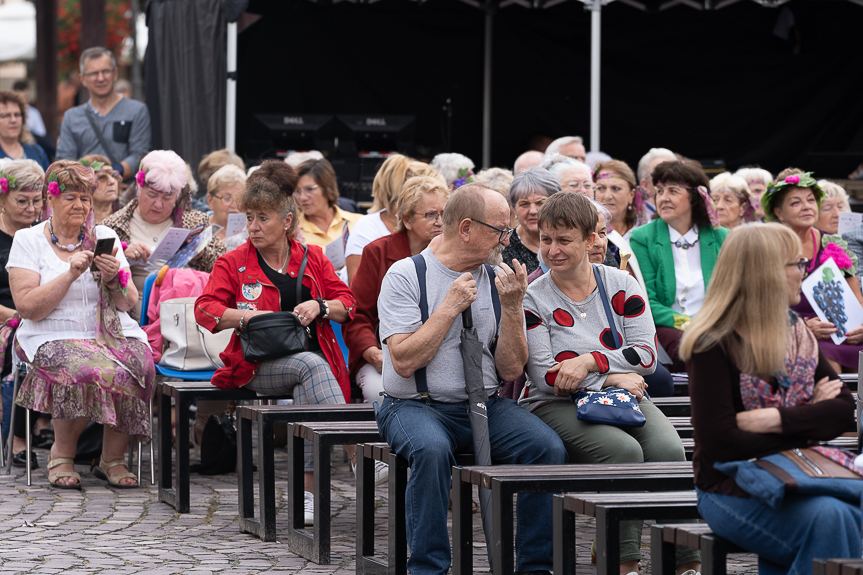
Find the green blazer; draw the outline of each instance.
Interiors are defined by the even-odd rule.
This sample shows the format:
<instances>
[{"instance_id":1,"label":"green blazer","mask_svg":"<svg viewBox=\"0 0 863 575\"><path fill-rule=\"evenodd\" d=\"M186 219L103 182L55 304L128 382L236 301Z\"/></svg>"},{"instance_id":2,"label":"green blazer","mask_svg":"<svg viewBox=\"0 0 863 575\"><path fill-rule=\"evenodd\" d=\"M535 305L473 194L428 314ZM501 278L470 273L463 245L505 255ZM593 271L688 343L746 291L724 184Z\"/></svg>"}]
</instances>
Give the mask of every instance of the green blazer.
<instances>
[{"instance_id":1,"label":"green blazer","mask_svg":"<svg viewBox=\"0 0 863 575\"><path fill-rule=\"evenodd\" d=\"M674 327L674 314L670 306L675 302L676 282L674 263L668 226L662 219L657 219L637 228L631 234L630 243L633 253L637 259L642 272L655 326ZM725 228L699 228L699 237L701 262L706 292L722 244L729 230Z\"/></svg>"}]
</instances>

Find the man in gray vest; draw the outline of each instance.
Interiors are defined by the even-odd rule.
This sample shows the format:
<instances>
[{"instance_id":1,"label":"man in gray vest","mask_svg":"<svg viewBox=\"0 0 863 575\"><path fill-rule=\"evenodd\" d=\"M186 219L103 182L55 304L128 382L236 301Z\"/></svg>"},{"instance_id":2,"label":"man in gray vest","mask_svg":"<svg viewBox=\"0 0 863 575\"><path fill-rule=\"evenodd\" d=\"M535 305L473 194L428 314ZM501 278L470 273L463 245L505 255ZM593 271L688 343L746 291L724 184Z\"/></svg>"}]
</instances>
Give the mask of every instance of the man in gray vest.
<instances>
[{"instance_id":1,"label":"man in gray vest","mask_svg":"<svg viewBox=\"0 0 863 575\"><path fill-rule=\"evenodd\" d=\"M116 61L112 52L103 47L94 47L83 51L80 58L80 72L83 84L90 93L89 101L66 112L62 121L56 156L60 159L77 160L88 154L100 154L110 159L114 169L122 175L123 180L129 180L137 170L141 159L150 149L151 134L149 113L145 104L122 96L113 89L118 76Z\"/></svg>"},{"instance_id":2,"label":"man in gray vest","mask_svg":"<svg viewBox=\"0 0 863 575\"><path fill-rule=\"evenodd\" d=\"M398 454L409 461L411 472L406 495L407 538L411 553L407 568L414 575L445 574L451 565L451 552L447 527L447 511L454 454L473 448L462 359L460 351L461 313L470 306L474 325L483 348L482 364L491 451L495 463L518 464L564 464L568 456L558 435L535 416L512 401L498 396L499 380L512 381L521 375L528 358L522 301L528 285L524 266L512 261L513 269L501 261L501 253L511 237L509 203L497 192L474 183L460 187L450 198L443 214L443 235L419 254L423 263L408 258L395 263L386 274L379 295L380 338L383 343L383 385L386 395L377 417L380 433ZM518 497L517 569L521 572L549 572L552 568L552 515L550 494L523 494ZM423 323L420 304L425 291L428 319ZM417 277L420 266L425 268L424 291ZM491 274L485 264L497 266Z\"/></svg>"}]
</instances>

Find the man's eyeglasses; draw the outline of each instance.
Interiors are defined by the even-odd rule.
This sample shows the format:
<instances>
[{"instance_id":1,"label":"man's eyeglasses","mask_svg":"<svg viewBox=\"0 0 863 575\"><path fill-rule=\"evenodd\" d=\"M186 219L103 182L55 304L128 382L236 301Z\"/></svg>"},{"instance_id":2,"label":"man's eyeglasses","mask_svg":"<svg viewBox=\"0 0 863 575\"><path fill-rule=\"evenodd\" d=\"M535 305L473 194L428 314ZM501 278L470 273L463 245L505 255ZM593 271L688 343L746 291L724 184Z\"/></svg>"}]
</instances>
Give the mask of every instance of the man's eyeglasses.
<instances>
[{"instance_id":1,"label":"man's eyeglasses","mask_svg":"<svg viewBox=\"0 0 863 575\"><path fill-rule=\"evenodd\" d=\"M436 211L429 211L431 212L426 212L421 216L428 221L434 222L439 218L442 220L444 213L443 211L438 212Z\"/></svg>"},{"instance_id":2,"label":"man's eyeglasses","mask_svg":"<svg viewBox=\"0 0 863 575\"><path fill-rule=\"evenodd\" d=\"M502 229L481 221L479 220L472 220L490 228L496 231L500 232L499 243L501 243L510 238L515 230L515 228L510 228Z\"/></svg>"},{"instance_id":3,"label":"man's eyeglasses","mask_svg":"<svg viewBox=\"0 0 863 575\"><path fill-rule=\"evenodd\" d=\"M8 121L11 118L19 119L19 120L23 118L23 114L21 112L17 112L15 113L8 113L0 114L0 120Z\"/></svg>"},{"instance_id":4,"label":"man's eyeglasses","mask_svg":"<svg viewBox=\"0 0 863 575\"><path fill-rule=\"evenodd\" d=\"M562 186L577 192L582 189L586 192L592 191L594 187L594 184L590 182L583 182L573 181L565 184Z\"/></svg>"},{"instance_id":5,"label":"man's eyeglasses","mask_svg":"<svg viewBox=\"0 0 863 575\"><path fill-rule=\"evenodd\" d=\"M21 210L25 210L31 206L37 210L41 208L44 202L42 198L38 198L31 201L24 199L16 199L15 202L16 206Z\"/></svg>"},{"instance_id":6,"label":"man's eyeglasses","mask_svg":"<svg viewBox=\"0 0 863 575\"><path fill-rule=\"evenodd\" d=\"M811 260L807 258L800 258L797 262L784 264L788 267L796 266L800 272L805 272Z\"/></svg>"},{"instance_id":7,"label":"man's eyeglasses","mask_svg":"<svg viewBox=\"0 0 863 575\"><path fill-rule=\"evenodd\" d=\"M111 68L109 69L105 69L98 71L91 72L83 74L83 76L89 79L95 79L101 75L107 77L114 73L115 68Z\"/></svg>"}]
</instances>

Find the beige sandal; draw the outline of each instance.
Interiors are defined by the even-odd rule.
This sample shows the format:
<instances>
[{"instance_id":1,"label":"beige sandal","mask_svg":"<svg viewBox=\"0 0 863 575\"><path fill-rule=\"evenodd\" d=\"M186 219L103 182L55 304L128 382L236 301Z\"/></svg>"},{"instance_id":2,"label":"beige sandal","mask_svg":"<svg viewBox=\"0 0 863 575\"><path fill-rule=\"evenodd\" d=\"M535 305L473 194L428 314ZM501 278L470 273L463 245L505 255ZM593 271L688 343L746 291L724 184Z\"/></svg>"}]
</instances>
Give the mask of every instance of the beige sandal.
<instances>
[{"instance_id":1,"label":"beige sandal","mask_svg":"<svg viewBox=\"0 0 863 575\"><path fill-rule=\"evenodd\" d=\"M74 460L71 458L57 458L48 461L47 468L49 473L48 476L48 480L51 486L61 489L68 489L81 490L81 477L79 473L66 471L58 471L51 475L50 470L58 466L66 464L74 465ZM68 484L58 483L58 479L69 477L76 479L77 483Z\"/></svg>"},{"instance_id":2,"label":"beige sandal","mask_svg":"<svg viewBox=\"0 0 863 575\"><path fill-rule=\"evenodd\" d=\"M120 459L107 462L100 457L100 461L99 466L94 469L94 474L97 478L105 480L112 486L121 489L139 488L136 475L130 472L109 475L108 471L114 467L119 466L127 467L127 463L124 459ZM135 479L137 483L129 485L121 484L120 481L126 478Z\"/></svg>"}]
</instances>

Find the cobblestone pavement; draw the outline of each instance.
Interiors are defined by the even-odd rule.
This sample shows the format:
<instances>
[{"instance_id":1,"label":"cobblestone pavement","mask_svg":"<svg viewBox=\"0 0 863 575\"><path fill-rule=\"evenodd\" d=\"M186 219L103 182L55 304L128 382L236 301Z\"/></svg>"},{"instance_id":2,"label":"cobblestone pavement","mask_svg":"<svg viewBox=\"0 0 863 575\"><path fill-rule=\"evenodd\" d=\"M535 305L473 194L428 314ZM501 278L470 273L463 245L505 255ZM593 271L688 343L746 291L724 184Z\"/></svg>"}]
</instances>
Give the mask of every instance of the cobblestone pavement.
<instances>
[{"instance_id":1,"label":"cobblestone pavement","mask_svg":"<svg viewBox=\"0 0 863 575\"><path fill-rule=\"evenodd\" d=\"M159 502L157 488L146 481L142 489L120 490L110 488L82 465L75 466L82 476L83 491L59 490L48 486L45 469L47 450L36 450L41 468L34 471L32 485L28 487L22 470L14 469L12 475L0 475L0 573L62 573L66 575L106 573L119 574L144 573L154 575L179 573L210 574L294 573L315 575L355 572L355 481L340 449L336 449L333 458L333 565L316 565L288 551L287 546L279 542L266 543L238 531L237 490L236 474L206 477L193 474L191 478L191 513L179 514L166 504ZM594 574L596 569L589 564L589 550L594 528L592 521L580 517L578 524L579 574ZM377 490L377 552L384 554L386 526L386 487ZM283 450L279 450L276 463L280 512L284 510L287 461ZM488 572L479 517L475 513L476 572ZM758 570L752 556L739 556L729 563L729 573L754 573ZM649 573L649 550L645 544L643 573ZM280 530L288 524L282 513L277 519Z\"/></svg>"}]
</instances>

